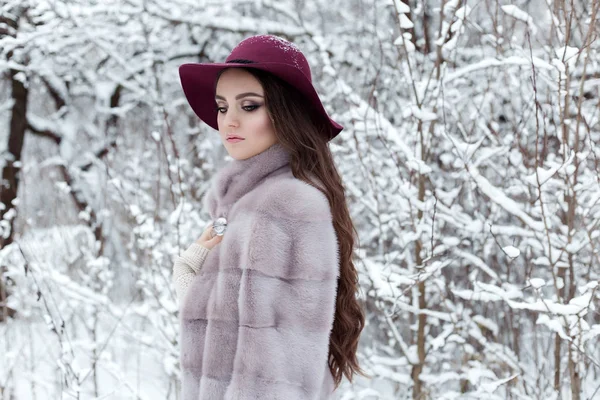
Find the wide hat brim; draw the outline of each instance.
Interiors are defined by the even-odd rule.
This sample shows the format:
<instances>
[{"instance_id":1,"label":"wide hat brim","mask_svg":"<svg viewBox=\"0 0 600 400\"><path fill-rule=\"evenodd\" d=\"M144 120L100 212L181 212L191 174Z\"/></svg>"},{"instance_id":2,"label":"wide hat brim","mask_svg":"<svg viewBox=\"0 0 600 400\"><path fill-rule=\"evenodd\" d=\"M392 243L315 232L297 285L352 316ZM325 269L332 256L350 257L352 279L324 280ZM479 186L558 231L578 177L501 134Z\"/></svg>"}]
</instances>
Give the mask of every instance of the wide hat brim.
<instances>
[{"instance_id":1,"label":"wide hat brim","mask_svg":"<svg viewBox=\"0 0 600 400\"><path fill-rule=\"evenodd\" d=\"M218 130L215 96L215 82L220 71L226 68L254 68L269 72L290 84L299 90L313 106L315 110L329 120L331 127L330 141L344 128L329 117L319 97L312 84L301 71L287 64L275 62L256 62L251 64L243 63L190 63L182 64L179 68L179 75L184 93L192 109L199 118L214 129Z\"/></svg>"}]
</instances>

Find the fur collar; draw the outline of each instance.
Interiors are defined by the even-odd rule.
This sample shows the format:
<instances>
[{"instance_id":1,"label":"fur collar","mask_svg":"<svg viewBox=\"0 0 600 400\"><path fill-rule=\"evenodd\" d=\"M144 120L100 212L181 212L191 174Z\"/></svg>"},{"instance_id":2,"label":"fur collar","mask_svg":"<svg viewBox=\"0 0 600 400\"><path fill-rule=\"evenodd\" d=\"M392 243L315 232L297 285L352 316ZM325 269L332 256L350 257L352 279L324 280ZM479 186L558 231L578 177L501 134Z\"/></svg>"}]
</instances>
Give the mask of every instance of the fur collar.
<instances>
[{"instance_id":1,"label":"fur collar","mask_svg":"<svg viewBox=\"0 0 600 400\"><path fill-rule=\"evenodd\" d=\"M290 154L279 142L275 144L258 154L244 160L233 160L229 162L217 172L213 179L210 187L204 199L204 209L208 211L212 219L216 219L220 216L226 216L228 209L247 193L253 189L266 177L276 171L284 167L289 166Z\"/></svg>"}]
</instances>

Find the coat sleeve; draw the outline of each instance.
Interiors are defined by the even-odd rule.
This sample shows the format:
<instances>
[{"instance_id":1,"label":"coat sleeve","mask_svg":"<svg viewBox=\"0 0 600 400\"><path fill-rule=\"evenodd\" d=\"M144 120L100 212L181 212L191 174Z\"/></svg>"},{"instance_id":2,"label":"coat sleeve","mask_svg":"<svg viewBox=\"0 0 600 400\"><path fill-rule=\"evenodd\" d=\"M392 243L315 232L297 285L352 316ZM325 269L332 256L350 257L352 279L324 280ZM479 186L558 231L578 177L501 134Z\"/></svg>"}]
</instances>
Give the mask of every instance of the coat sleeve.
<instances>
[{"instance_id":1,"label":"coat sleeve","mask_svg":"<svg viewBox=\"0 0 600 400\"><path fill-rule=\"evenodd\" d=\"M254 224L248 250L247 262L243 267L238 300L238 339L231 380L225 396L226 400L270 399L300 400L319 399L326 374L330 374L327 364L330 334L333 323L339 266L338 244L327 199L319 190L299 181L291 185L277 185L277 191L261 202Z\"/></svg>"}]
</instances>

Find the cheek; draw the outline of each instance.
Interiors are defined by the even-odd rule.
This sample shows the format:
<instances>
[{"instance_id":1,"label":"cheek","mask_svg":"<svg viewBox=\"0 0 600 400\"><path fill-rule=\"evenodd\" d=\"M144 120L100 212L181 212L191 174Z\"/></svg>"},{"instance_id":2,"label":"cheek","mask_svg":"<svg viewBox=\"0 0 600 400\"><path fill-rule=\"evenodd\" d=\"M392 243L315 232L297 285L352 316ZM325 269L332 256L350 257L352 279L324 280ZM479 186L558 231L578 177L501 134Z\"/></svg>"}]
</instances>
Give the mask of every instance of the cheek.
<instances>
[{"instance_id":1,"label":"cheek","mask_svg":"<svg viewBox=\"0 0 600 400\"><path fill-rule=\"evenodd\" d=\"M264 107L261 107L261 109L254 113L252 117L252 123L253 127L258 129L258 132L269 132L272 128L272 124L270 119L266 111L264 111Z\"/></svg>"}]
</instances>

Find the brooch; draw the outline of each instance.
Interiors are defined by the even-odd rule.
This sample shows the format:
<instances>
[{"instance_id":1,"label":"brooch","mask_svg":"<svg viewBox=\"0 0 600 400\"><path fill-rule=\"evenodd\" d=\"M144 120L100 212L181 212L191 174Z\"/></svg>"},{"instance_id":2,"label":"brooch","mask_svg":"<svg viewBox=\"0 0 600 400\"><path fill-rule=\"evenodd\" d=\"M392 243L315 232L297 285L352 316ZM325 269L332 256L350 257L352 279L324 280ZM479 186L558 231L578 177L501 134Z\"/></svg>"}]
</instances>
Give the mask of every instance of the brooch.
<instances>
[{"instance_id":1,"label":"brooch","mask_svg":"<svg viewBox=\"0 0 600 400\"><path fill-rule=\"evenodd\" d=\"M213 229L215 232L217 236L223 236L226 230L227 226L227 222L226 218L222 217L220 217L213 222Z\"/></svg>"}]
</instances>

